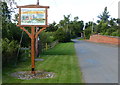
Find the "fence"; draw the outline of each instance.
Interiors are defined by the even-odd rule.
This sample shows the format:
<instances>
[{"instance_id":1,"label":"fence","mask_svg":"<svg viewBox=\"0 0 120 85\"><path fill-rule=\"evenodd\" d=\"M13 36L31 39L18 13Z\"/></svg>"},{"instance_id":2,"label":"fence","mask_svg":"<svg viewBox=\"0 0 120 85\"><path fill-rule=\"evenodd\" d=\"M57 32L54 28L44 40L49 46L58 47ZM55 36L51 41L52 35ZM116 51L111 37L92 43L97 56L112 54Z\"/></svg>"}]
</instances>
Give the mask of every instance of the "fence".
<instances>
[{"instance_id":1,"label":"fence","mask_svg":"<svg viewBox=\"0 0 120 85\"><path fill-rule=\"evenodd\" d=\"M56 46L59 42L58 40L57 40L53 42L48 44L47 42L45 46L42 50L42 51L47 50Z\"/></svg>"}]
</instances>

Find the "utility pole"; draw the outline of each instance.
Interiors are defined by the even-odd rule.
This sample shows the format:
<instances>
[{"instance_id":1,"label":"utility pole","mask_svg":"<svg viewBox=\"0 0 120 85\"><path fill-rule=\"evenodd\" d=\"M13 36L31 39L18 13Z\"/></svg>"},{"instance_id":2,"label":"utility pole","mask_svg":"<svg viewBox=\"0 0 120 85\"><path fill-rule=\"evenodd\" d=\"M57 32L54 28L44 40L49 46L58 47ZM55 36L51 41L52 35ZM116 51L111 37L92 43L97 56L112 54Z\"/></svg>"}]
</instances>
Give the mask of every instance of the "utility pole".
<instances>
[{"instance_id":1,"label":"utility pole","mask_svg":"<svg viewBox=\"0 0 120 85\"><path fill-rule=\"evenodd\" d=\"M93 17L92 25L92 29L91 33L93 34L93 29L94 19Z\"/></svg>"},{"instance_id":2,"label":"utility pole","mask_svg":"<svg viewBox=\"0 0 120 85\"><path fill-rule=\"evenodd\" d=\"M35 49L36 57L40 56L37 54L39 53L38 50L38 38L36 38L35 43ZM40 27L36 27L36 34L38 32L39 28ZM38 37L39 37L39 36L38 35Z\"/></svg>"},{"instance_id":3,"label":"utility pole","mask_svg":"<svg viewBox=\"0 0 120 85\"><path fill-rule=\"evenodd\" d=\"M83 35L84 39L86 39L85 32L86 23L84 26L84 30Z\"/></svg>"},{"instance_id":4,"label":"utility pole","mask_svg":"<svg viewBox=\"0 0 120 85\"><path fill-rule=\"evenodd\" d=\"M39 0L37 0L37 5L39 5Z\"/></svg>"},{"instance_id":5,"label":"utility pole","mask_svg":"<svg viewBox=\"0 0 120 85\"><path fill-rule=\"evenodd\" d=\"M35 49L36 57L40 56L38 54L38 38L36 38L35 43ZM39 28L40 27L36 27L36 34L38 32ZM37 5L39 5L39 0L37 0Z\"/></svg>"}]
</instances>

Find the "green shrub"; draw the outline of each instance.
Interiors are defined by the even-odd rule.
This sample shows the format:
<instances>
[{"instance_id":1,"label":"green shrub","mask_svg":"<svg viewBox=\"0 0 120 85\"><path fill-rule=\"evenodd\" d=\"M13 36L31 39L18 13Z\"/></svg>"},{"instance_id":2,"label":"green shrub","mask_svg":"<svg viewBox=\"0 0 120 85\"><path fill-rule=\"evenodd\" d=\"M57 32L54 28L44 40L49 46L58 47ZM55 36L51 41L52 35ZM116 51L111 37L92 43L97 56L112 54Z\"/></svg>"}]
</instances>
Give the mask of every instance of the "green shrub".
<instances>
[{"instance_id":1,"label":"green shrub","mask_svg":"<svg viewBox=\"0 0 120 85\"><path fill-rule=\"evenodd\" d=\"M116 31L115 30L114 28L111 28L107 29L107 35L113 35L111 34Z\"/></svg>"},{"instance_id":2,"label":"green shrub","mask_svg":"<svg viewBox=\"0 0 120 85\"><path fill-rule=\"evenodd\" d=\"M113 32L112 35L113 36L117 36L117 32Z\"/></svg>"},{"instance_id":3,"label":"green shrub","mask_svg":"<svg viewBox=\"0 0 120 85\"><path fill-rule=\"evenodd\" d=\"M16 41L13 40L11 41L6 38L2 40L2 60L3 66L9 64L9 65L14 63L16 59L17 55L17 50L19 46Z\"/></svg>"},{"instance_id":4,"label":"green shrub","mask_svg":"<svg viewBox=\"0 0 120 85\"><path fill-rule=\"evenodd\" d=\"M32 57L30 56L31 52L30 49L24 48L25 49L20 49L19 55L17 60L20 62L22 62L28 60L29 57Z\"/></svg>"},{"instance_id":5,"label":"green shrub","mask_svg":"<svg viewBox=\"0 0 120 85\"><path fill-rule=\"evenodd\" d=\"M48 32L42 31L40 35L40 41L43 43L50 43L54 41L54 33L52 32Z\"/></svg>"},{"instance_id":6,"label":"green shrub","mask_svg":"<svg viewBox=\"0 0 120 85\"><path fill-rule=\"evenodd\" d=\"M84 31L85 37L87 39L89 39L91 34L91 30L92 32L91 27L87 27Z\"/></svg>"},{"instance_id":7,"label":"green shrub","mask_svg":"<svg viewBox=\"0 0 120 85\"><path fill-rule=\"evenodd\" d=\"M120 30L119 28L116 32L116 36L120 37Z\"/></svg>"},{"instance_id":8,"label":"green shrub","mask_svg":"<svg viewBox=\"0 0 120 85\"><path fill-rule=\"evenodd\" d=\"M115 36L116 36L120 37L119 29L115 31L115 29L113 28L111 28L107 30L107 33L106 31L104 35Z\"/></svg>"},{"instance_id":9,"label":"green shrub","mask_svg":"<svg viewBox=\"0 0 120 85\"><path fill-rule=\"evenodd\" d=\"M70 33L68 32L66 32L62 29L64 28L59 28L55 33L55 39L58 40L60 41L58 42L69 42L71 39Z\"/></svg>"},{"instance_id":10,"label":"green shrub","mask_svg":"<svg viewBox=\"0 0 120 85\"><path fill-rule=\"evenodd\" d=\"M104 35L109 35L109 33L107 32L105 32Z\"/></svg>"},{"instance_id":11,"label":"green shrub","mask_svg":"<svg viewBox=\"0 0 120 85\"><path fill-rule=\"evenodd\" d=\"M100 35L104 35L106 33L100 33Z\"/></svg>"},{"instance_id":12,"label":"green shrub","mask_svg":"<svg viewBox=\"0 0 120 85\"><path fill-rule=\"evenodd\" d=\"M45 47L46 49L46 42L48 46L48 47L50 46L48 45L55 41L54 33L55 34L54 32L48 32L42 31L39 36L40 40L38 41L38 45L39 53L41 53L44 49Z\"/></svg>"}]
</instances>

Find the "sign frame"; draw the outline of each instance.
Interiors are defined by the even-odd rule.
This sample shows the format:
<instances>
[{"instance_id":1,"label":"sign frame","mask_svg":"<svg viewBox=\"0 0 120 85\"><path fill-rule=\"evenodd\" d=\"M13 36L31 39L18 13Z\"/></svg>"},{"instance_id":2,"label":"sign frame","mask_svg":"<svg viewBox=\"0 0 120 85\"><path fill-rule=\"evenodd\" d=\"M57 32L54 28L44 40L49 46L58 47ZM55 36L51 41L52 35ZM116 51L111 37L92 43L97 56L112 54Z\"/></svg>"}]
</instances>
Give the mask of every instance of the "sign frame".
<instances>
[{"instance_id":1,"label":"sign frame","mask_svg":"<svg viewBox=\"0 0 120 85\"><path fill-rule=\"evenodd\" d=\"M16 26L23 27L33 27L31 26L38 27L48 27L48 10L49 6L45 6L37 5L27 5L23 6L17 6L18 9L19 7L19 12L18 25ZM21 9L24 8L45 8L45 25L21 25Z\"/></svg>"}]
</instances>

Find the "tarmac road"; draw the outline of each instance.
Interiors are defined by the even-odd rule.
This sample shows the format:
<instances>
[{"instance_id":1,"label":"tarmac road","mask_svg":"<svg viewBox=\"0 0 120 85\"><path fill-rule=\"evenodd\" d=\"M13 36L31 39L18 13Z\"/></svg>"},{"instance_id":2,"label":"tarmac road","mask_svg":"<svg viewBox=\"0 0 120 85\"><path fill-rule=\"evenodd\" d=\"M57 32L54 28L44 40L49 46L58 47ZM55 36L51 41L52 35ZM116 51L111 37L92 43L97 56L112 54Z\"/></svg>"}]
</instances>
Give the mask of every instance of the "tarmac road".
<instances>
[{"instance_id":1,"label":"tarmac road","mask_svg":"<svg viewBox=\"0 0 120 85\"><path fill-rule=\"evenodd\" d=\"M118 83L118 47L116 46L105 44L101 44L89 42L81 40L80 41L76 39L73 39L73 40L75 43L75 47L79 62L80 67L83 74L83 77L85 81L85 83Z\"/></svg>"}]
</instances>

